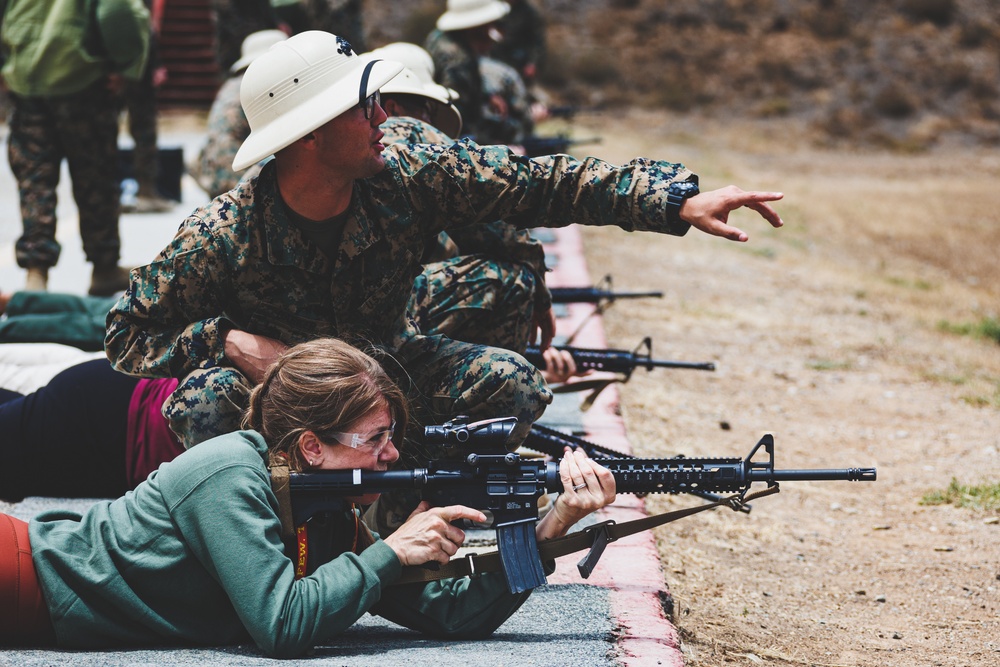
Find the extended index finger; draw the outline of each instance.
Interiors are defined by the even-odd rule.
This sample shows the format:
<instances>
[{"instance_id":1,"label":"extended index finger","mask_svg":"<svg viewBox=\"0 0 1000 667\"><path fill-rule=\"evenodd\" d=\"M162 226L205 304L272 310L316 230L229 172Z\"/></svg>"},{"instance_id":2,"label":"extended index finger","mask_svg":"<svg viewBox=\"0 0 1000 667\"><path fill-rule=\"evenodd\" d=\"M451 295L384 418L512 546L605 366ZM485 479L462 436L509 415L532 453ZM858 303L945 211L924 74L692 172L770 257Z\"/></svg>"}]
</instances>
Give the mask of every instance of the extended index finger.
<instances>
[{"instance_id":1,"label":"extended index finger","mask_svg":"<svg viewBox=\"0 0 1000 667\"><path fill-rule=\"evenodd\" d=\"M481 511L465 506L455 505L438 508L437 512L445 520L450 523L457 520L466 519L478 523L483 523L487 521L487 517Z\"/></svg>"},{"instance_id":2,"label":"extended index finger","mask_svg":"<svg viewBox=\"0 0 1000 667\"><path fill-rule=\"evenodd\" d=\"M751 209L755 211L768 221L775 228L783 226L783 222L780 216L774 208L766 202L781 200L784 193L775 192L751 191L753 192L744 192L734 197L734 202Z\"/></svg>"}]
</instances>

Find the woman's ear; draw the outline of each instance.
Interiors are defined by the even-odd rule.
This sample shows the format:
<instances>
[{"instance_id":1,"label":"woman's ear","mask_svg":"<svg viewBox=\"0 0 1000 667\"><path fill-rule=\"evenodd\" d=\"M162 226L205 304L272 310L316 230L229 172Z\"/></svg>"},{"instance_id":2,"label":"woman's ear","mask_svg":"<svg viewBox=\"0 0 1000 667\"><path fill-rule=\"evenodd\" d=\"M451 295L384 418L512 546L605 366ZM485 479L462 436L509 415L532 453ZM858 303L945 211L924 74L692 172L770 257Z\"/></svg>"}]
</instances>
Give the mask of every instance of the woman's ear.
<instances>
[{"instance_id":1,"label":"woman's ear","mask_svg":"<svg viewBox=\"0 0 1000 667\"><path fill-rule=\"evenodd\" d=\"M322 456L322 449L323 445L314 432L307 430L300 434L296 445L299 449L303 459L308 465L312 466L317 465Z\"/></svg>"}]
</instances>

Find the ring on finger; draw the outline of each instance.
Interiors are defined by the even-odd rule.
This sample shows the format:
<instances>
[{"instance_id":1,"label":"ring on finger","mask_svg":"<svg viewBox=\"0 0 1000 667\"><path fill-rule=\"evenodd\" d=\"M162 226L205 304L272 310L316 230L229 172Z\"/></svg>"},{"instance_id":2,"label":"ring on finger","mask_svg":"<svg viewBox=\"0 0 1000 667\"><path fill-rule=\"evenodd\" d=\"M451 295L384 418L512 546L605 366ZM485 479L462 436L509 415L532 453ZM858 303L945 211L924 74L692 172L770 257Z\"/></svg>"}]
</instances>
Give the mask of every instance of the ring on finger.
<instances>
[{"instance_id":1,"label":"ring on finger","mask_svg":"<svg viewBox=\"0 0 1000 667\"><path fill-rule=\"evenodd\" d=\"M586 487L587 485L585 482L584 483L578 484L572 487L572 491L577 491Z\"/></svg>"}]
</instances>

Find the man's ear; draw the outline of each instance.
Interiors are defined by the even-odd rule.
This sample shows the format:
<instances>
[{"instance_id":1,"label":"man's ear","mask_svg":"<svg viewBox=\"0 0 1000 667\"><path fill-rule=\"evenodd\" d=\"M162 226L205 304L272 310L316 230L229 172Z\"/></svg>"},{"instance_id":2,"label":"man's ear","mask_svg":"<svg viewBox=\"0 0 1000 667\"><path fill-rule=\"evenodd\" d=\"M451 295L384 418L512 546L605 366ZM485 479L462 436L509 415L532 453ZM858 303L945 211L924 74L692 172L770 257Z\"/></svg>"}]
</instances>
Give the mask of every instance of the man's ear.
<instances>
[{"instance_id":1,"label":"man's ear","mask_svg":"<svg viewBox=\"0 0 1000 667\"><path fill-rule=\"evenodd\" d=\"M323 445L314 432L307 430L300 434L296 445L299 449L303 459L313 465L312 461L316 461L322 457L322 449Z\"/></svg>"},{"instance_id":2,"label":"man's ear","mask_svg":"<svg viewBox=\"0 0 1000 667\"><path fill-rule=\"evenodd\" d=\"M388 97L383 97L381 101L381 105L387 116L391 117L403 115L410 115L405 113L395 99Z\"/></svg>"}]
</instances>

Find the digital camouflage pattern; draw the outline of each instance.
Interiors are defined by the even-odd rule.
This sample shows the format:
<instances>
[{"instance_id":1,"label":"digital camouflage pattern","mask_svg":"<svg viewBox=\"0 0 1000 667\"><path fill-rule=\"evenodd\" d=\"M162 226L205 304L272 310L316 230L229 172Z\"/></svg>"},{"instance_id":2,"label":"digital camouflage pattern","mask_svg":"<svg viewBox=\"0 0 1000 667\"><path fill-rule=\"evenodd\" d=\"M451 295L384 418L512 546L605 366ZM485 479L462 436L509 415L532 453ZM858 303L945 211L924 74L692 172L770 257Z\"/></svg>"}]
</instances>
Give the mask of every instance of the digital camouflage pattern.
<instances>
[{"instance_id":1,"label":"digital camouflage pattern","mask_svg":"<svg viewBox=\"0 0 1000 667\"><path fill-rule=\"evenodd\" d=\"M422 334L405 314L415 277L423 270L419 250L442 230L499 220L542 226L615 224L627 230L647 230L683 235L689 226L665 214L667 183L694 177L682 165L639 158L620 168L592 158L582 162L565 155L528 159L503 148L464 141L448 145L390 146L385 149L386 167L378 176L356 180L339 253L329 258L291 225L277 191L274 167L266 164L258 178L247 181L187 217L174 239L149 265L134 270L131 288L109 313L106 350L115 368L132 375L182 378L163 411L186 446L237 426L249 386L224 356L222 333L227 326L278 339L289 345L323 336L339 337L360 346L375 344L393 356L382 359L414 400L414 415L421 424L438 423L464 413L476 419L515 415L521 422L510 444L517 445L552 398L536 368L513 352Z\"/></svg>"},{"instance_id":2,"label":"digital camouflage pattern","mask_svg":"<svg viewBox=\"0 0 1000 667\"><path fill-rule=\"evenodd\" d=\"M12 106L8 144L8 155L11 168L18 185L24 234L14 243L16 260L19 267L50 268L58 263L61 247L56 238L56 193L63 158L69 161L74 196L79 212L79 228L86 259L96 265L115 266L119 260L120 242L118 225L120 209L120 185L114 176L118 168L118 118L121 105L119 98L108 91L105 80L101 80L76 94L49 97L22 97L11 93Z\"/></svg>"},{"instance_id":3,"label":"digital camouflage pattern","mask_svg":"<svg viewBox=\"0 0 1000 667\"><path fill-rule=\"evenodd\" d=\"M448 233L443 232L426 248L422 257L424 269L415 281L408 312L422 332L445 335L461 341L497 346L522 353L530 339L534 309L547 310L551 305L551 296L545 284L545 254L542 245L526 231L500 221L487 224L457 228ZM428 143L445 144L454 141L429 124L411 117L393 116L381 125L385 142L408 144Z\"/></svg>"},{"instance_id":4,"label":"digital camouflage pattern","mask_svg":"<svg viewBox=\"0 0 1000 667\"><path fill-rule=\"evenodd\" d=\"M505 100L507 107L507 112L505 116L498 114L487 105L482 110L484 134L496 143L516 144L534 133L534 123L531 113L531 100L522 78L513 67L497 59L482 56L479 61L485 100L495 95Z\"/></svg>"},{"instance_id":5,"label":"digital camouflage pattern","mask_svg":"<svg viewBox=\"0 0 1000 667\"><path fill-rule=\"evenodd\" d=\"M481 75L477 55L456 39L453 33L445 32L435 29L428 36L424 46L425 50L431 54L434 64L434 77L436 82L455 91L459 97L453 102L462 115L463 125L462 133L472 137L481 143L495 143L487 137L480 136L484 129L482 125L482 109L485 102Z\"/></svg>"},{"instance_id":6,"label":"digital camouflage pattern","mask_svg":"<svg viewBox=\"0 0 1000 667\"><path fill-rule=\"evenodd\" d=\"M259 173L260 164L252 166L240 174L234 172L232 165L239 148L250 133L250 126L240 102L239 92L244 70L237 75L230 77L220 86L209 112L206 129L206 142L199 153L196 163L191 168L192 175L201 187L213 198L234 188L241 178L252 177Z\"/></svg>"},{"instance_id":7,"label":"digital camouflage pattern","mask_svg":"<svg viewBox=\"0 0 1000 667\"><path fill-rule=\"evenodd\" d=\"M493 55L513 67L522 75L525 67L531 63L539 67L545 62L546 50L545 21L540 12L527 0L510 2L510 12L500 20L500 27L504 37L493 50Z\"/></svg>"}]
</instances>

